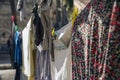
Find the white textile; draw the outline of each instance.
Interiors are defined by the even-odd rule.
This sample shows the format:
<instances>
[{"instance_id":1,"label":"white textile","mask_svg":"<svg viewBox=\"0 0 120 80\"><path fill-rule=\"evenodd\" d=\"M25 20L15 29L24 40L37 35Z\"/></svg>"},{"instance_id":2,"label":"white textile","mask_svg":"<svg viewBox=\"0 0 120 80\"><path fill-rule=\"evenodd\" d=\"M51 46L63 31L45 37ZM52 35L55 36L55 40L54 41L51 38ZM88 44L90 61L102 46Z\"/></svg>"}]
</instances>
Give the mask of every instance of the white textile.
<instances>
[{"instance_id":1,"label":"white textile","mask_svg":"<svg viewBox=\"0 0 120 80\"><path fill-rule=\"evenodd\" d=\"M55 61L53 62L51 62L51 70L52 80L72 80L72 66L71 51L71 45L68 45L70 46L66 49L57 50L57 49L54 50L55 52L54 51L55 55L54 53L55 59ZM57 43L56 44L57 46Z\"/></svg>"},{"instance_id":2,"label":"white textile","mask_svg":"<svg viewBox=\"0 0 120 80\"><path fill-rule=\"evenodd\" d=\"M30 44L31 44L31 37L30 39L31 34L30 36L31 30L31 23L32 19L31 21L32 18L30 18L29 23L28 21L27 25L22 32L23 46L23 54L22 52L23 58L23 63L22 70L25 75L29 76L34 75L34 66L33 57L33 53L31 51L32 49L30 48L32 48Z\"/></svg>"},{"instance_id":3,"label":"white textile","mask_svg":"<svg viewBox=\"0 0 120 80\"><path fill-rule=\"evenodd\" d=\"M68 48L69 46L70 40L71 40L72 26L72 22L70 22L64 26L60 29L56 31L55 30L55 34L58 36L58 40L55 41L59 44L56 45L55 43L55 48L59 49L60 48Z\"/></svg>"},{"instance_id":4,"label":"white textile","mask_svg":"<svg viewBox=\"0 0 120 80\"><path fill-rule=\"evenodd\" d=\"M23 0L18 0L17 5L17 10L19 11L20 15L20 21L22 21L26 20L27 13L26 10L26 3L25 2L27 1Z\"/></svg>"}]
</instances>

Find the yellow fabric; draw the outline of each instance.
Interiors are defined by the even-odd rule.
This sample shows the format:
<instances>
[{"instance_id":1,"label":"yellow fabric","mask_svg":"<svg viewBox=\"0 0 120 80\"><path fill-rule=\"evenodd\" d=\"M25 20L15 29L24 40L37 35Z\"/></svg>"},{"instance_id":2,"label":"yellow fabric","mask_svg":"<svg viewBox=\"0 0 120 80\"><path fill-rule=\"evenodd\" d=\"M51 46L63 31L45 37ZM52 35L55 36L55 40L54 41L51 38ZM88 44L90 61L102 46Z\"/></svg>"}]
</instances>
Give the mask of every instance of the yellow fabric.
<instances>
[{"instance_id":1,"label":"yellow fabric","mask_svg":"<svg viewBox=\"0 0 120 80\"><path fill-rule=\"evenodd\" d=\"M31 34L30 39L30 46L31 48L30 49L32 53L32 61L31 62L33 67L30 68L34 71L32 72L34 76L35 68L35 59L36 55L35 57L36 52L36 48L34 43L34 39L33 26L31 26L30 36ZM32 23L33 23L33 22L32 21Z\"/></svg>"},{"instance_id":2,"label":"yellow fabric","mask_svg":"<svg viewBox=\"0 0 120 80\"><path fill-rule=\"evenodd\" d=\"M74 25L74 22L78 14L79 14L78 9L76 6L74 6L73 11L71 16L72 18L72 25Z\"/></svg>"},{"instance_id":3,"label":"yellow fabric","mask_svg":"<svg viewBox=\"0 0 120 80\"><path fill-rule=\"evenodd\" d=\"M34 76L30 76L29 75L28 80L34 80Z\"/></svg>"},{"instance_id":4,"label":"yellow fabric","mask_svg":"<svg viewBox=\"0 0 120 80\"><path fill-rule=\"evenodd\" d=\"M34 42L34 37L32 24L31 24L30 37L30 52L32 53L30 57L31 69L30 67L31 71L31 76L27 79L30 80L34 80L35 68L35 58L36 50Z\"/></svg>"},{"instance_id":5,"label":"yellow fabric","mask_svg":"<svg viewBox=\"0 0 120 80\"><path fill-rule=\"evenodd\" d=\"M55 34L55 29L53 27L52 32L52 36L56 35Z\"/></svg>"}]
</instances>

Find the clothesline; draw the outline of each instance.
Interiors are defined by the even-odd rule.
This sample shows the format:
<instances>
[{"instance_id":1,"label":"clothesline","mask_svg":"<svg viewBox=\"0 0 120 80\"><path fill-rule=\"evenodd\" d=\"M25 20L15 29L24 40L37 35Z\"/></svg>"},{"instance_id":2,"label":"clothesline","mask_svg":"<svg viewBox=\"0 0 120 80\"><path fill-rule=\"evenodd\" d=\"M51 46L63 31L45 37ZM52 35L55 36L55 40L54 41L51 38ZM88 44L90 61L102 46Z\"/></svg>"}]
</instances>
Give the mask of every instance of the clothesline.
<instances>
[{"instance_id":1,"label":"clothesline","mask_svg":"<svg viewBox=\"0 0 120 80\"><path fill-rule=\"evenodd\" d=\"M120 76L119 75L119 65L120 67L119 60L120 56L119 54L120 46L119 48L120 43L119 36L120 38L119 25L119 20L116 18L120 16L119 11L120 10L119 6L116 1L112 0L108 2L107 0L97 1L99 0L92 0L84 7L86 8L81 7L83 5L76 5L80 7L75 9L75 5L73 8L73 12L71 14L74 19L70 20L66 23L60 27L60 29L53 31L54 33L54 37L52 34L53 24L54 23L51 17L51 15L54 11L52 13L51 8L54 5L50 5L52 3L48 0L45 0L48 1L49 5L46 7L47 2L46 3L46 4L40 5L42 3L40 3L34 7L32 11L34 15L31 16L26 26L22 31L22 61L22 65L20 64L22 72L21 73L21 80L24 80L24 76L22 75L26 75L28 79L33 80L87 80L99 80L97 79L104 80L111 80L111 79L115 80L119 80ZM15 43L16 53L19 54L20 50L18 46L19 40L17 28L16 27L15 38L16 36ZM61 22L63 18L61 18L55 23ZM79 13L78 9L84 9ZM64 15L61 12L65 10L61 10L60 14ZM58 17L58 15L56 13L55 15ZM67 19L68 15L67 15L65 19ZM38 8L39 4L41 7ZM17 69L20 70L19 66ZM39 13L39 9L40 11L40 16ZM64 16L59 16L59 17L63 17ZM14 27L17 25L13 25ZM21 57L17 57L15 58L19 58ZM107 15L112 14L109 16ZM117 14L114 13L119 13Z\"/></svg>"}]
</instances>

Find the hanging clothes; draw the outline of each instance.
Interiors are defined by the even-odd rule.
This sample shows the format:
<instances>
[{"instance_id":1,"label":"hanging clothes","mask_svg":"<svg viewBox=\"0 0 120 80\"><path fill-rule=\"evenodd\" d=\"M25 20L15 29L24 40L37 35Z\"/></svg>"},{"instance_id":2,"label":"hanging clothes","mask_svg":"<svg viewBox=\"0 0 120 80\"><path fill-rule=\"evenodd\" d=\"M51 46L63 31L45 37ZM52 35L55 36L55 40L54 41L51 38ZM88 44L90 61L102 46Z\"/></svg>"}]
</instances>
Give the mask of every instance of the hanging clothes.
<instances>
[{"instance_id":1,"label":"hanging clothes","mask_svg":"<svg viewBox=\"0 0 120 80\"><path fill-rule=\"evenodd\" d=\"M14 59L16 72L15 76L15 80L20 80L20 76L21 72L20 68L22 65L22 52L21 47L22 41L20 37L20 32L18 32L18 26L15 26L15 31L14 38L15 46L15 50Z\"/></svg>"},{"instance_id":2,"label":"hanging clothes","mask_svg":"<svg viewBox=\"0 0 120 80\"><path fill-rule=\"evenodd\" d=\"M69 22L67 25L63 26L60 30L56 31L55 32L56 36L57 34L56 40L52 41L54 42L54 61L51 61L51 68L52 80L72 80L72 67L71 52L71 43L70 45L71 41L72 26L72 22Z\"/></svg>"},{"instance_id":3,"label":"hanging clothes","mask_svg":"<svg viewBox=\"0 0 120 80\"><path fill-rule=\"evenodd\" d=\"M41 43L38 47L37 45L37 49L36 60L36 67L35 76L35 80L52 80L51 77L50 63L50 55L48 50L43 50L43 46L42 48Z\"/></svg>"},{"instance_id":4,"label":"hanging clothes","mask_svg":"<svg viewBox=\"0 0 120 80\"><path fill-rule=\"evenodd\" d=\"M42 23L44 30L43 43L43 48L44 50L48 50L49 49L49 45L50 43L49 42L51 41L49 41L51 33L50 35L51 31L51 27L50 18L50 5L52 1L50 0L45 0L47 1L41 0L40 3L40 10L41 10L40 14Z\"/></svg>"},{"instance_id":5,"label":"hanging clothes","mask_svg":"<svg viewBox=\"0 0 120 80\"><path fill-rule=\"evenodd\" d=\"M51 80L50 61L50 55L49 48L49 44L48 40L49 42L50 32L50 21L48 24L48 20L50 18L48 18L46 17L50 15L45 15L44 18L41 19L39 16L38 11L38 7L37 3L33 9L34 18L33 22L34 26L35 43L37 47L36 60L36 65L35 76L35 80ZM40 21L44 21L44 19L45 21L45 24L44 24ZM46 18L47 18L47 20L45 20ZM46 41L47 39L47 43Z\"/></svg>"},{"instance_id":6,"label":"hanging clothes","mask_svg":"<svg viewBox=\"0 0 120 80\"><path fill-rule=\"evenodd\" d=\"M19 11L20 15L20 21L22 21L26 20L27 15L26 8L26 3L25 2L27 1L23 0L18 0L17 5L17 11Z\"/></svg>"},{"instance_id":7,"label":"hanging clothes","mask_svg":"<svg viewBox=\"0 0 120 80\"><path fill-rule=\"evenodd\" d=\"M55 56L54 60L55 58L54 63L52 60L51 63L51 70L52 80L72 80L72 66L71 51L71 45L67 46L69 47L63 49L62 46L60 50L60 46L58 50L58 48L54 48L54 58ZM61 40L58 39L54 41L54 45L58 46L57 45L59 46L61 41Z\"/></svg>"},{"instance_id":8,"label":"hanging clothes","mask_svg":"<svg viewBox=\"0 0 120 80\"><path fill-rule=\"evenodd\" d=\"M28 78L28 80L34 80L34 76L35 72L34 74L35 70L35 60L36 50L34 42L33 30L32 23L32 17L31 17L27 24L27 26L23 29L22 33L23 45L23 62L22 71ZM20 79L23 80L25 79Z\"/></svg>"},{"instance_id":9,"label":"hanging clothes","mask_svg":"<svg viewBox=\"0 0 120 80\"><path fill-rule=\"evenodd\" d=\"M75 21L75 22L72 34L72 79L75 80L119 80L120 78L120 37L120 12L120 8L119 1L117 0L99 0L101 1L95 0L91 0L91 1L82 12L78 15L76 20Z\"/></svg>"},{"instance_id":10,"label":"hanging clothes","mask_svg":"<svg viewBox=\"0 0 120 80\"><path fill-rule=\"evenodd\" d=\"M52 4L53 1L51 0L45 0L47 1L41 0L40 3L40 10L41 20L44 30L43 43L42 44L43 50L49 50L49 54L50 53L53 60L54 60L53 57L55 57L51 55L54 55L54 52L52 52L53 48L52 50L52 34L51 36L52 28L53 28L52 21L50 20L52 20L50 15L52 14L51 8Z\"/></svg>"},{"instance_id":11,"label":"hanging clothes","mask_svg":"<svg viewBox=\"0 0 120 80\"><path fill-rule=\"evenodd\" d=\"M59 0L61 1L57 0L56 1L56 9L54 17L55 15L56 17L56 21L54 23L55 30L58 30L67 24L68 24L68 23L70 20L69 16L70 17L69 15L71 14L73 7L73 0L68 0L70 1L66 0ZM69 5L69 3L70 3L70 4Z\"/></svg>"},{"instance_id":12,"label":"hanging clothes","mask_svg":"<svg viewBox=\"0 0 120 80\"><path fill-rule=\"evenodd\" d=\"M37 10L38 10L38 6L37 3L33 9L32 13L34 14L33 25L34 23L34 33L35 41L34 41L37 47L40 43L41 42L43 41L44 32L42 23Z\"/></svg>"},{"instance_id":13,"label":"hanging clothes","mask_svg":"<svg viewBox=\"0 0 120 80\"><path fill-rule=\"evenodd\" d=\"M14 60L16 61L14 61L16 66L21 66L22 64L22 54L21 45L22 43L20 37L20 31L19 33L16 25L15 30L16 28L15 32L14 41L15 39L14 43L15 41L15 51Z\"/></svg>"},{"instance_id":14,"label":"hanging clothes","mask_svg":"<svg viewBox=\"0 0 120 80\"><path fill-rule=\"evenodd\" d=\"M69 22L68 24L64 26L60 29L56 31L55 30L55 34L58 36L58 40L60 41L56 42L60 44L55 45L57 44L54 44L56 49L57 49L61 48L59 49L63 48L61 49L68 48L69 47L70 39L71 41L72 28L72 22Z\"/></svg>"}]
</instances>

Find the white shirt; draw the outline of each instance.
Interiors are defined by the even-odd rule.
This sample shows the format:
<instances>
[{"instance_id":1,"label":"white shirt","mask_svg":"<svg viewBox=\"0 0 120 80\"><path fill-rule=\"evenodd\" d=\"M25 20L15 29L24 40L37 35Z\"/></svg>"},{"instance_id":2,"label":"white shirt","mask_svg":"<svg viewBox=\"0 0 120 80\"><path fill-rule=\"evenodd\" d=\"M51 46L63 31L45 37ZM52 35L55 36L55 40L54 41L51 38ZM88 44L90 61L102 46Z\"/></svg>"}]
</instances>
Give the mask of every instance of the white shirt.
<instances>
[{"instance_id":1,"label":"white shirt","mask_svg":"<svg viewBox=\"0 0 120 80\"><path fill-rule=\"evenodd\" d=\"M31 30L32 26L31 28L32 24L31 25L32 20L32 17L31 17L28 23L27 24L27 25L22 32L23 46L23 54L22 52L23 58L23 65L22 70L25 75L30 76L34 75L34 65L33 56L33 52L32 54L33 47L30 46L32 46L31 43L31 35L32 37L31 32L32 28Z\"/></svg>"}]
</instances>

